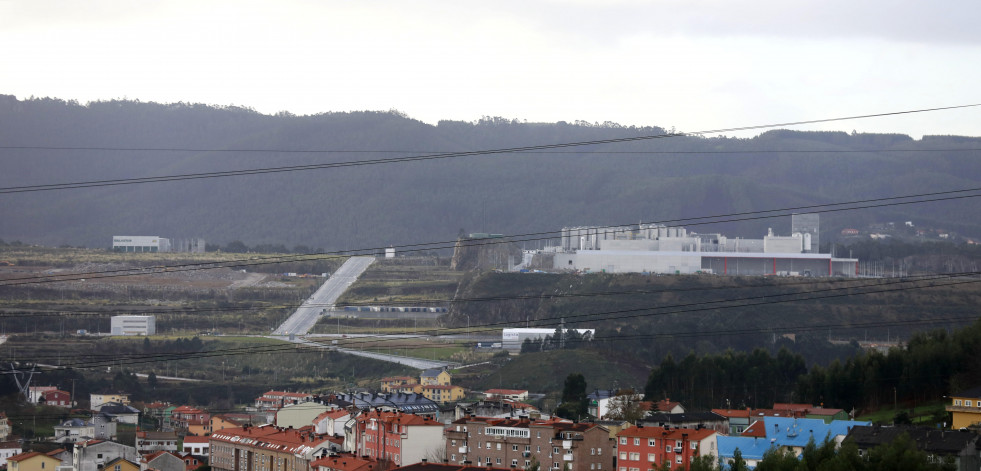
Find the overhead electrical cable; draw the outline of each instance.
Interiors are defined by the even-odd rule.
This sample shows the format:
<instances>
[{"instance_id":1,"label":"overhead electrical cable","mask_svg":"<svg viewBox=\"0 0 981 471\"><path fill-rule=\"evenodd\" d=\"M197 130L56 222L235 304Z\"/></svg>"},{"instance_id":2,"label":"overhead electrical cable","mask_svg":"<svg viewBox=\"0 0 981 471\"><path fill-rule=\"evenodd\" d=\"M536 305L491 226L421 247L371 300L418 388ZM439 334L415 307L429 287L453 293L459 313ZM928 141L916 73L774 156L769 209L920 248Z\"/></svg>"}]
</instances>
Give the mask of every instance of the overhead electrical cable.
<instances>
[{"instance_id":1,"label":"overhead electrical cable","mask_svg":"<svg viewBox=\"0 0 981 471\"><path fill-rule=\"evenodd\" d=\"M437 304L452 304L528 300L559 300L567 298L586 298L631 295L660 295L669 293L704 292L727 290L782 288L819 284L843 285L847 284L872 283L880 284L886 280L897 280L908 282L931 279L974 275L975 271L962 273L937 273L921 274L897 277L863 278L815 278L795 280L784 280L778 286L769 281L765 284L743 284L736 286L720 286L681 288L662 288L650 290L622 290L563 293L547 293L532 295L489 296L466 298L415 298L403 300L367 301L357 301L341 303L314 303L280 304L256 306L201 308L176 308L107 310L39 309L22 307L0 308L0 318L67 316L106 316L121 313L146 315L189 314L267 310L295 309L301 307L357 306L419 306ZM845 286L852 289L857 286ZM8 311L24 311L23 313Z\"/></svg>"},{"instance_id":2,"label":"overhead electrical cable","mask_svg":"<svg viewBox=\"0 0 981 471\"><path fill-rule=\"evenodd\" d=\"M604 139L574 142L471 151L453 152L357 161L302 165L175 175L124 179L87 181L0 188L0 194L4 194L97 187L161 182L298 171L431 160L535 151L543 150L640 141L689 136L701 136L721 133L813 124L950 110L981 106L980 104L961 105L819 119L734 127L699 131ZM46 146L47 150L93 150L106 151L113 150L136 151L176 151L187 152L193 149L86 147L60 147ZM215 149L210 152L271 152L268 150L250 149ZM4 148L11 149L43 148L40 146L10 146ZM322 153L326 151L297 150L288 152L297 153ZM200 149L196 152L207 152L210 150Z\"/></svg>"},{"instance_id":3,"label":"overhead electrical cable","mask_svg":"<svg viewBox=\"0 0 981 471\"><path fill-rule=\"evenodd\" d=\"M229 260L119 269L15 278L0 279L0 286L6 286L116 277L223 268L236 268L279 263L296 262L361 255L373 255L388 248L396 248L404 252L437 250L454 248L459 240L390 246L304 254L290 254ZM647 222L640 224L675 224L682 223L686 226L694 226L784 217L798 211L825 213L972 198L981 197L981 187L956 190L843 202L754 211ZM510 235L505 239L481 239L467 240L465 245L472 246L492 245L505 243L537 241L554 239L561 234L561 230ZM600 229L637 225L631 224L596 226Z\"/></svg>"},{"instance_id":4,"label":"overhead electrical cable","mask_svg":"<svg viewBox=\"0 0 981 471\"><path fill-rule=\"evenodd\" d=\"M704 311L753 307L776 304L892 292L967 284L981 283L980 278L962 279L965 274L958 274L955 281L921 286L894 286L878 289L874 286L853 288L841 287L820 289L780 294L755 295L746 297L679 304L668 306L616 310L599 313L567 314L557 317L535 320L536 326L550 326L565 323L596 321L606 321L649 316L663 316ZM443 330L445 337L447 331L458 333L475 330L480 331L513 324L513 322L497 322L468 327L460 327ZM392 339L375 337L371 342L360 340L347 342L346 349L366 348ZM268 353L304 348L296 344L288 344L278 348L274 346L257 348L251 352ZM89 368L105 366L105 362L81 361L63 366L63 368ZM175 355L228 356L247 353L237 353L230 350L219 352L189 352ZM174 354L163 356L157 355L152 357L129 362L130 364L158 362L175 359ZM879 285L894 285L920 282L900 280ZM769 326L762 330L770 332L781 328L776 326ZM941 276L937 280L953 278L955 276ZM426 349L433 348L427 345L412 348ZM432 336L439 337L439 330L434 330ZM857 289L865 291L853 292L838 292L844 290L853 291ZM788 326L784 330L794 330L798 327ZM967 274L977 276L980 272L968 272ZM114 365L121 360L110 360ZM963 319L976 319L975 315ZM841 324L846 327L855 323Z\"/></svg>"}]
</instances>

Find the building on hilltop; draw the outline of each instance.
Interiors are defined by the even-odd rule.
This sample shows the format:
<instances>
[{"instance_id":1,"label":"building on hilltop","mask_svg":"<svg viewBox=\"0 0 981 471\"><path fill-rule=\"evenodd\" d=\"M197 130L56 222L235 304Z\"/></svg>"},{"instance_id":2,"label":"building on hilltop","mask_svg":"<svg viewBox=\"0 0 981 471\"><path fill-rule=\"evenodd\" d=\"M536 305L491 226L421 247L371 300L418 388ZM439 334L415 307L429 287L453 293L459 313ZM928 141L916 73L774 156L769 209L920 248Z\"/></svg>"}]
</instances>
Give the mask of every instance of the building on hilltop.
<instances>
[{"instance_id":1,"label":"building on hilltop","mask_svg":"<svg viewBox=\"0 0 981 471\"><path fill-rule=\"evenodd\" d=\"M832 276L857 277L858 259L840 258L818 252L818 220L816 214L803 214L792 217L792 223L797 229L789 236L774 235L772 229L761 239L730 238L718 233L704 234L689 232L684 227L673 227L657 224L641 224L634 226L587 226L562 228L559 246L551 247L553 269L589 272L679 274L710 273L723 275Z\"/></svg>"},{"instance_id":2,"label":"building on hilltop","mask_svg":"<svg viewBox=\"0 0 981 471\"><path fill-rule=\"evenodd\" d=\"M157 236L113 236L112 246L111 248L113 252L146 253L180 252L191 253L204 253L206 244L204 239L198 237L169 239Z\"/></svg>"}]
</instances>

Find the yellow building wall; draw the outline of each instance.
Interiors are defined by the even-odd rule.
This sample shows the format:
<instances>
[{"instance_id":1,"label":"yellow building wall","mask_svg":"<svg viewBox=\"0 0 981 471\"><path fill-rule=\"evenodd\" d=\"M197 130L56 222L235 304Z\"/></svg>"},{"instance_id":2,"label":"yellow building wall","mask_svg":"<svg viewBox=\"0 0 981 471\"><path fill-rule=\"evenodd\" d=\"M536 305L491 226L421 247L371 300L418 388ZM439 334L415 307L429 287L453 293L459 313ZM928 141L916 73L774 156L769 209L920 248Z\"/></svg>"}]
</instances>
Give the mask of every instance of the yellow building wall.
<instances>
[{"instance_id":1,"label":"yellow building wall","mask_svg":"<svg viewBox=\"0 0 981 471\"><path fill-rule=\"evenodd\" d=\"M115 463L110 467L103 468L103 471L140 471L140 466L133 463L125 460L120 461Z\"/></svg>"},{"instance_id":2,"label":"yellow building wall","mask_svg":"<svg viewBox=\"0 0 981 471\"><path fill-rule=\"evenodd\" d=\"M55 471L62 461L45 455L40 455L18 462L8 462L8 471Z\"/></svg>"}]
</instances>

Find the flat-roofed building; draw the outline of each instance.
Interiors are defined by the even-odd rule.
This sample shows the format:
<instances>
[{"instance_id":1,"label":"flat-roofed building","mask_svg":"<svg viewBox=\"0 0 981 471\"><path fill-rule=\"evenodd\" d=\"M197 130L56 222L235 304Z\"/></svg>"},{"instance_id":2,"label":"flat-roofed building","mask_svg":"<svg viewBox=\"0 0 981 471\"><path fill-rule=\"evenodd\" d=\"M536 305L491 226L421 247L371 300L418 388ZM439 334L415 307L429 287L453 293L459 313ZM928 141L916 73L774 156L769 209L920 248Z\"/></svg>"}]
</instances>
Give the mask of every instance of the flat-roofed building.
<instances>
[{"instance_id":1,"label":"flat-roofed building","mask_svg":"<svg viewBox=\"0 0 981 471\"><path fill-rule=\"evenodd\" d=\"M141 335L146 336L151 335L155 335L156 331L155 322L155 316L149 315L124 315L120 316L113 316L111 319L111 335Z\"/></svg>"},{"instance_id":2,"label":"flat-roofed building","mask_svg":"<svg viewBox=\"0 0 981 471\"><path fill-rule=\"evenodd\" d=\"M171 247L169 239L163 238L156 236L113 236L112 251L117 252L146 253L169 252Z\"/></svg>"}]
</instances>

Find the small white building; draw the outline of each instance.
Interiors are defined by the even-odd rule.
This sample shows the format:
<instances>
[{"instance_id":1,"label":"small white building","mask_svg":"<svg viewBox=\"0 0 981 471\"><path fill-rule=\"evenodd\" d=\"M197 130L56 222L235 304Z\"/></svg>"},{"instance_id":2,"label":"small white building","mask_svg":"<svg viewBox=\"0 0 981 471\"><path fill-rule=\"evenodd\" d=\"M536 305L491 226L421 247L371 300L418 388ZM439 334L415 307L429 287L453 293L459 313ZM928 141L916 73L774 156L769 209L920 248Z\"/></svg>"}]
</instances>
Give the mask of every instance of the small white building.
<instances>
[{"instance_id":1,"label":"small white building","mask_svg":"<svg viewBox=\"0 0 981 471\"><path fill-rule=\"evenodd\" d=\"M115 252L130 252L143 253L148 252L152 253L157 252L171 252L171 245L169 239L156 236L113 236L113 241L112 250Z\"/></svg>"},{"instance_id":2,"label":"small white building","mask_svg":"<svg viewBox=\"0 0 981 471\"><path fill-rule=\"evenodd\" d=\"M155 316L149 315L124 315L122 316L113 316L111 319L111 335L153 335L156 333L155 322Z\"/></svg>"}]
</instances>

